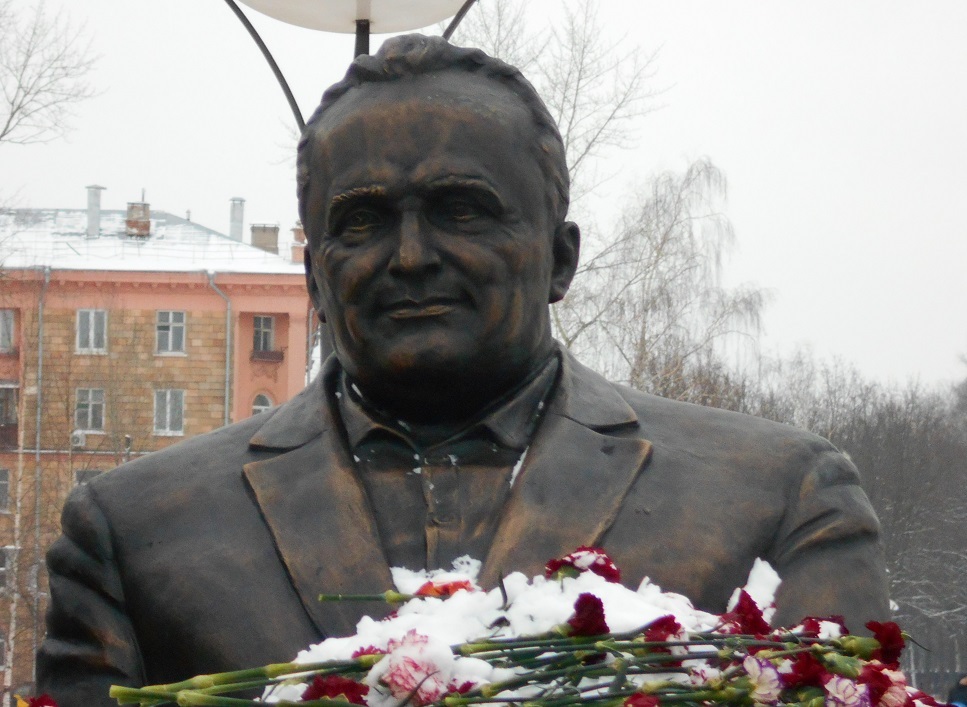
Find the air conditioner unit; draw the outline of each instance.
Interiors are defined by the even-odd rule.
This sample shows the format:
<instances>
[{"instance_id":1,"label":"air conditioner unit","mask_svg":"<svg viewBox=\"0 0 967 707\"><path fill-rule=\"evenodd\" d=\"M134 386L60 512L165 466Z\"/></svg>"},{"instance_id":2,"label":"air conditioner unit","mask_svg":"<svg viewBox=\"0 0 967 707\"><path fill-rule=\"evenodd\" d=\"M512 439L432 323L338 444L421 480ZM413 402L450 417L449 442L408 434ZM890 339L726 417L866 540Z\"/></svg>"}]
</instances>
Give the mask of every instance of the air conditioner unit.
<instances>
[{"instance_id":1,"label":"air conditioner unit","mask_svg":"<svg viewBox=\"0 0 967 707\"><path fill-rule=\"evenodd\" d=\"M86 444L86 434L82 431L76 430L71 433L70 442L72 448L83 448Z\"/></svg>"}]
</instances>

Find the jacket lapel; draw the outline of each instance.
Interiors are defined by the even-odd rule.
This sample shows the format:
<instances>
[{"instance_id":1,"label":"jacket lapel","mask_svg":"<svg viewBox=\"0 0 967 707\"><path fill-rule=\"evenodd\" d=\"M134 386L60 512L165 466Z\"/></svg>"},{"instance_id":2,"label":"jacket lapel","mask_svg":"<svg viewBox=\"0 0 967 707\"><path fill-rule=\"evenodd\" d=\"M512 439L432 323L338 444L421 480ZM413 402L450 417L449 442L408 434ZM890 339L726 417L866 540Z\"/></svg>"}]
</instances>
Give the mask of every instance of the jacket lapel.
<instances>
[{"instance_id":1,"label":"jacket lapel","mask_svg":"<svg viewBox=\"0 0 967 707\"><path fill-rule=\"evenodd\" d=\"M596 545L613 522L630 487L646 465L651 452L651 444L637 436L615 436L610 433L637 428L637 416L609 382L580 365L565 352L562 364L562 378L546 417L529 450L503 513L496 535L481 572L480 581L484 587L494 586L503 574L518 570L530 575L540 573L547 560L567 553L582 545Z\"/></svg>"},{"instance_id":2,"label":"jacket lapel","mask_svg":"<svg viewBox=\"0 0 967 707\"><path fill-rule=\"evenodd\" d=\"M391 574L380 543L374 517L365 493L358 480L328 405L320 376L298 399L280 409L250 442L254 447L278 449L297 444L296 448L267 460L245 464L244 474L271 532L283 563L306 611L320 632L325 635L347 635L353 633L355 625L363 614L378 614L385 606L354 602L318 602L319 593L379 593L392 588Z\"/></svg>"}]
</instances>

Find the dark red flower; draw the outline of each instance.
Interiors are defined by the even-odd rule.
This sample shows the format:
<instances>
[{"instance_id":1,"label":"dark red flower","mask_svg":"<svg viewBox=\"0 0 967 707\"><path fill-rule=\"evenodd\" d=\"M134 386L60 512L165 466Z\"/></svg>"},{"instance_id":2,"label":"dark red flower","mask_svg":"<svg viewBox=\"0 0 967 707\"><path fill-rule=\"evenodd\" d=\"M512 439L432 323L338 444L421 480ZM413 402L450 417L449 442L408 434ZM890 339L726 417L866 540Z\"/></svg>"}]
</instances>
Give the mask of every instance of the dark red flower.
<instances>
[{"instance_id":1,"label":"dark red flower","mask_svg":"<svg viewBox=\"0 0 967 707\"><path fill-rule=\"evenodd\" d=\"M872 659L879 660L888 667L896 669L899 664L899 659L902 651L905 646L905 641L898 625L894 622L883 622L871 621L866 623L866 628L873 632L874 637L880 644L880 648L873 651Z\"/></svg>"},{"instance_id":2,"label":"dark red flower","mask_svg":"<svg viewBox=\"0 0 967 707\"><path fill-rule=\"evenodd\" d=\"M812 653L800 653L791 660L791 669L788 673L780 671L780 677L785 687L794 688L811 686L822 687L828 674L821 662Z\"/></svg>"},{"instance_id":3,"label":"dark red flower","mask_svg":"<svg viewBox=\"0 0 967 707\"><path fill-rule=\"evenodd\" d=\"M623 704L623 707L658 707L660 703L658 698L653 695L647 695L638 693L626 699Z\"/></svg>"},{"instance_id":4,"label":"dark red flower","mask_svg":"<svg viewBox=\"0 0 967 707\"><path fill-rule=\"evenodd\" d=\"M356 649L351 655L352 660L363 656L372 655L382 655L386 654L386 651L371 645Z\"/></svg>"},{"instance_id":5,"label":"dark red flower","mask_svg":"<svg viewBox=\"0 0 967 707\"><path fill-rule=\"evenodd\" d=\"M48 694L45 693L38 696L26 698L28 707L58 707L56 701Z\"/></svg>"},{"instance_id":6,"label":"dark red flower","mask_svg":"<svg viewBox=\"0 0 967 707\"><path fill-rule=\"evenodd\" d=\"M723 628L723 633L740 634L748 634L763 636L770 632L771 628L764 618L761 610L752 598L745 590L741 590L739 598L735 607L732 611L722 614Z\"/></svg>"},{"instance_id":7,"label":"dark red flower","mask_svg":"<svg viewBox=\"0 0 967 707\"><path fill-rule=\"evenodd\" d=\"M474 588L471 582L467 580L460 580L451 582L435 583L432 581L427 581L414 593L418 596L437 597L445 597L452 596L456 591L461 590L473 591Z\"/></svg>"},{"instance_id":8,"label":"dark red flower","mask_svg":"<svg viewBox=\"0 0 967 707\"><path fill-rule=\"evenodd\" d=\"M567 622L571 629L570 636L594 636L609 633L610 629L606 623L603 604L600 598L590 593L580 593L574 605L575 613Z\"/></svg>"},{"instance_id":9,"label":"dark red flower","mask_svg":"<svg viewBox=\"0 0 967 707\"><path fill-rule=\"evenodd\" d=\"M611 582L620 582L621 574L618 568L602 548L588 546L582 546L562 558L549 560L545 566L545 577L550 578L557 576L576 576L582 572L589 571L602 577Z\"/></svg>"},{"instance_id":10,"label":"dark red flower","mask_svg":"<svg viewBox=\"0 0 967 707\"><path fill-rule=\"evenodd\" d=\"M911 699L922 703L931 707L945 707L945 703L941 703L928 694L918 690L914 690L910 695Z\"/></svg>"},{"instance_id":11,"label":"dark red flower","mask_svg":"<svg viewBox=\"0 0 967 707\"><path fill-rule=\"evenodd\" d=\"M317 675L303 693L301 697L302 701L316 700L326 698L338 698L359 705L366 705L365 698L369 691L369 687L344 677L336 675L321 676Z\"/></svg>"},{"instance_id":12,"label":"dark red flower","mask_svg":"<svg viewBox=\"0 0 967 707\"><path fill-rule=\"evenodd\" d=\"M459 684L452 682L447 686L447 694L454 694L463 695L476 687L475 683L471 681L465 681Z\"/></svg>"},{"instance_id":13,"label":"dark red flower","mask_svg":"<svg viewBox=\"0 0 967 707\"><path fill-rule=\"evenodd\" d=\"M879 704L880 700L883 696L893 685L893 681L879 669L875 666L868 664L861 669L861 671L857 681L867 686L870 702L874 707Z\"/></svg>"},{"instance_id":14,"label":"dark red flower","mask_svg":"<svg viewBox=\"0 0 967 707\"><path fill-rule=\"evenodd\" d=\"M653 621L646 627L644 635L646 642L658 642L674 640L682 633L683 628L673 615L668 614Z\"/></svg>"},{"instance_id":15,"label":"dark red flower","mask_svg":"<svg viewBox=\"0 0 967 707\"><path fill-rule=\"evenodd\" d=\"M828 617L807 617L802 620L800 624L802 628L802 635L806 637L817 638L821 630L821 623L826 622L835 623L840 627L841 635L849 635L849 631L846 627L844 617L840 615L833 615Z\"/></svg>"}]
</instances>

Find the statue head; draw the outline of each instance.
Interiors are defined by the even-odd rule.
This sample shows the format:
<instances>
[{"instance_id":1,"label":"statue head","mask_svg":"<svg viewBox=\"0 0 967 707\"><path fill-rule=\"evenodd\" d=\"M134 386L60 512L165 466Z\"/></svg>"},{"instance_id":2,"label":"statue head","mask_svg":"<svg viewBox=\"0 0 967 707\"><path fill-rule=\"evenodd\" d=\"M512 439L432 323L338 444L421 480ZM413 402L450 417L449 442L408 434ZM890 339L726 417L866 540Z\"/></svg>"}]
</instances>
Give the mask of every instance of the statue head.
<instances>
[{"instance_id":1,"label":"statue head","mask_svg":"<svg viewBox=\"0 0 967 707\"><path fill-rule=\"evenodd\" d=\"M410 35L387 40L376 55L357 57L343 80L328 90L300 140L298 167L300 213L309 243L306 260L308 289L318 315L331 326L337 358L366 396L402 416L430 421L471 415L514 387L545 361L553 349L548 305L564 297L577 265L579 234L577 225L565 221L568 203L568 180L562 140L543 102L519 71L478 51L454 47L442 39Z\"/></svg>"}]
</instances>

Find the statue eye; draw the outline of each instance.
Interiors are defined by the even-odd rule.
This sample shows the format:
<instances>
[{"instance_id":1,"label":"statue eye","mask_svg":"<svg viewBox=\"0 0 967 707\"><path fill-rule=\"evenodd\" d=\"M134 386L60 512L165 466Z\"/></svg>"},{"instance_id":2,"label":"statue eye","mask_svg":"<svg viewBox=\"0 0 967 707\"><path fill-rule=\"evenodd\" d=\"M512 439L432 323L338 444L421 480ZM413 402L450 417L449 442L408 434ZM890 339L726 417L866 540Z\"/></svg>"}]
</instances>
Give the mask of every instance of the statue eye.
<instances>
[{"instance_id":1,"label":"statue eye","mask_svg":"<svg viewBox=\"0 0 967 707\"><path fill-rule=\"evenodd\" d=\"M385 223L385 219L383 215L379 210L369 207L358 207L347 213L342 220L341 229L355 233L360 233L374 230L380 227Z\"/></svg>"},{"instance_id":2,"label":"statue eye","mask_svg":"<svg viewBox=\"0 0 967 707\"><path fill-rule=\"evenodd\" d=\"M482 212L474 203L466 199L459 198L448 200L445 205L445 211L447 216L454 221L467 222L478 218Z\"/></svg>"}]
</instances>

